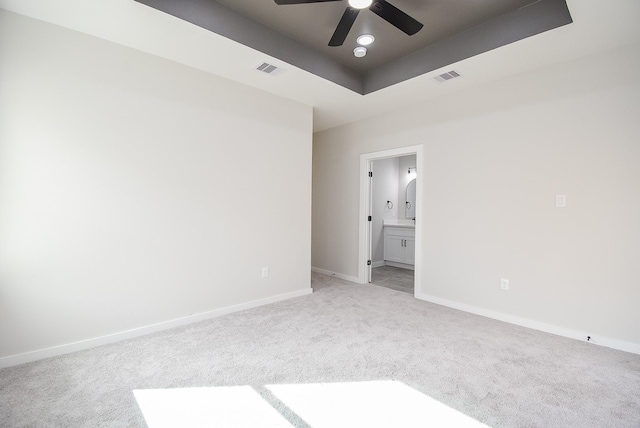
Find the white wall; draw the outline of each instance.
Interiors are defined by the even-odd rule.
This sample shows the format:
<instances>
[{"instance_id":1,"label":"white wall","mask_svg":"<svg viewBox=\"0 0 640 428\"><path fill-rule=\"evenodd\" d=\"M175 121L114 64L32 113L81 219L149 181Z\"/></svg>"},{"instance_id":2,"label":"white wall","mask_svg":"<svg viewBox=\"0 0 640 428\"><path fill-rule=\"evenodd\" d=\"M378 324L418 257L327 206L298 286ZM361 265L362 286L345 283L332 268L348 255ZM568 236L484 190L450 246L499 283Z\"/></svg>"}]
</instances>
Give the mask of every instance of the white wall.
<instances>
[{"instance_id":1,"label":"white wall","mask_svg":"<svg viewBox=\"0 0 640 428\"><path fill-rule=\"evenodd\" d=\"M125 331L235 305L310 292L311 154L312 109L160 58L5 11L0 13L0 357L26 353ZM270 266L270 277L261 280L261 267Z\"/></svg>"},{"instance_id":2,"label":"white wall","mask_svg":"<svg viewBox=\"0 0 640 428\"><path fill-rule=\"evenodd\" d=\"M633 46L541 69L390 114L316 134L314 138L314 196L332 190L332 198L341 208L339 216L327 214L324 205L314 205L312 266L354 277L358 274L359 155L366 153L423 143L425 160L417 169L424 178L423 200L425 209L417 216L422 225L422 276L418 292L425 297L590 334L596 342L602 337L640 348L640 221L640 46ZM567 208L554 208L555 194L567 194ZM506 292L499 289L500 277L511 280L511 290Z\"/></svg>"}]
</instances>

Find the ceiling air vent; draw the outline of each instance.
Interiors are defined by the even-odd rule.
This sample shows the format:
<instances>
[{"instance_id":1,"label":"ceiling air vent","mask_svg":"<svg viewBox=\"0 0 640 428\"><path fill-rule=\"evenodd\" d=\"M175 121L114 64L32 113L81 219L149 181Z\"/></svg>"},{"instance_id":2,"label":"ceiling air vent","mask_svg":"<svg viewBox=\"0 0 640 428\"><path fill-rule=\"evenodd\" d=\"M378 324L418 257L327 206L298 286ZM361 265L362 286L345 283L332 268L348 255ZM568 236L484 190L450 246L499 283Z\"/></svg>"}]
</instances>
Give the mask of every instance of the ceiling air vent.
<instances>
[{"instance_id":1,"label":"ceiling air vent","mask_svg":"<svg viewBox=\"0 0 640 428\"><path fill-rule=\"evenodd\" d=\"M442 83L449 80L459 77L460 77L460 74L453 70L450 71L442 74L435 77L434 78L437 82Z\"/></svg>"},{"instance_id":2,"label":"ceiling air vent","mask_svg":"<svg viewBox=\"0 0 640 428\"><path fill-rule=\"evenodd\" d=\"M257 70L270 75L276 75L280 73L283 69L274 65L264 62L255 68Z\"/></svg>"}]
</instances>

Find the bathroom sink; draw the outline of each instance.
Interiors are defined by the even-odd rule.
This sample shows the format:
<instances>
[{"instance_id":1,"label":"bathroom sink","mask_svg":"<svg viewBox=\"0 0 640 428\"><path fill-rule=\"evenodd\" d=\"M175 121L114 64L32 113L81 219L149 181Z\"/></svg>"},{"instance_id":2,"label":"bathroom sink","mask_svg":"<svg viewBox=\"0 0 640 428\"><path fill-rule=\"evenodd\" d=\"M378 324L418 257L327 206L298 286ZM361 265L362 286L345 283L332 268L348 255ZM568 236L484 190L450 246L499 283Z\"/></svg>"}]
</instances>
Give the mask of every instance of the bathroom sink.
<instances>
[{"instance_id":1,"label":"bathroom sink","mask_svg":"<svg viewBox=\"0 0 640 428\"><path fill-rule=\"evenodd\" d=\"M383 220L383 226L395 227L406 228L415 229L415 221L411 219L387 219Z\"/></svg>"}]
</instances>

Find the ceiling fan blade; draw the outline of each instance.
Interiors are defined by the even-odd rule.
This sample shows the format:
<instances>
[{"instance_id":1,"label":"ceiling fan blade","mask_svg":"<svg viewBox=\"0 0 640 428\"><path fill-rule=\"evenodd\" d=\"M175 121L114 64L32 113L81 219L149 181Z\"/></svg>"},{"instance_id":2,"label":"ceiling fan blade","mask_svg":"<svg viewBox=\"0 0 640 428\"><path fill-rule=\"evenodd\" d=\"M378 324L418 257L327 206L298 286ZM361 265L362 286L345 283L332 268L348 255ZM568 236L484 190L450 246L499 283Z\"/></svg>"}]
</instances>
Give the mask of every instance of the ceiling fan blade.
<instances>
[{"instance_id":1,"label":"ceiling fan blade","mask_svg":"<svg viewBox=\"0 0 640 428\"><path fill-rule=\"evenodd\" d=\"M413 35L422 29L423 24L419 22L399 9L384 0L378 0L373 2L369 9L376 14L408 35Z\"/></svg>"},{"instance_id":2,"label":"ceiling fan blade","mask_svg":"<svg viewBox=\"0 0 640 428\"><path fill-rule=\"evenodd\" d=\"M275 3L279 5L301 4L312 3L329 2L342 1L340 0L275 0Z\"/></svg>"},{"instance_id":3,"label":"ceiling fan blade","mask_svg":"<svg viewBox=\"0 0 640 428\"><path fill-rule=\"evenodd\" d=\"M328 45L333 47L337 46L341 46L344 42L359 12L359 9L355 9L348 7L345 11Z\"/></svg>"}]
</instances>

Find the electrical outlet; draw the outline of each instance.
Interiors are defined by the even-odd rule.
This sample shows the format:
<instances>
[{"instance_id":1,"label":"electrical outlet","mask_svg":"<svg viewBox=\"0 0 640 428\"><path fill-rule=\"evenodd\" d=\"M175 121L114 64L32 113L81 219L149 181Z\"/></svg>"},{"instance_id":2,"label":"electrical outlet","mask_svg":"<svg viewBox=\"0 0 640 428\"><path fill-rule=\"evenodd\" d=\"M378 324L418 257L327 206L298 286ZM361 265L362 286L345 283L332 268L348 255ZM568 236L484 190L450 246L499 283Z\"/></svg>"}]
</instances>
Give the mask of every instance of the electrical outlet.
<instances>
[{"instance_id":1,"label":"electrical outlet","mask_svg":"<svg viewBox=\"0 0 640 428\"><path fill-rule=\"evenodd\" d=\"M566 195L556 195L555 206L558 208L562 208L566 207Z\"/></svg>"},{"instance_id":2,"label":"electrical outlet","mask_svg":"<svg viewBox=\"0 0 640 428\"><path fill-rule=\"evenodd\" d=\"M507 279L501 278L500 281L500 286L502 290L504 290L508 291L509 289L509 280Z\"/></svg>"},{"instance_id":3,"label":"electrical outlet","mask_svg":"<svg viewBox=\"0 0 640 428\"><path fill-rule=\"evenodd\" d=\"M267 278L269 275L269 267L263 267L262 270L262 278Z\"/></svg>"}]
</instances>

